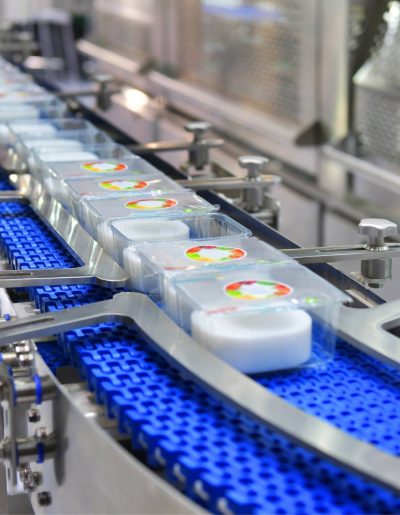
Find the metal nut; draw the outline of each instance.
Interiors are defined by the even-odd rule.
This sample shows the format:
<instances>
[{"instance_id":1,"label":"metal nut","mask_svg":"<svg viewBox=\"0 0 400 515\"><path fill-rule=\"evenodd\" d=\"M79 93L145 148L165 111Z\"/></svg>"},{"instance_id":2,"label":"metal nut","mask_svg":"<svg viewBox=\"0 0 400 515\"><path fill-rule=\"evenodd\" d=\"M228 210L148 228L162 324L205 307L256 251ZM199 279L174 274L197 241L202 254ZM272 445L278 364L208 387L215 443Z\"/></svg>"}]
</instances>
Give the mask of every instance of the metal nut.
<instances>
[{"instance_id":1,"label":"metal nut","mask_svg":"<svg viewBox=\"0 0 400 515\"><path fill-rule=\"evenodd\" d=\"M31 408L28 413L28 421L32 423L36 423L40 421L41 417L40 412L37 408Z\"/></svg>"},{"instance_id":2,"label":"metal nut","mask_svg":"<svg viewBox=\"0 0 400 515\"><path fill-rule=\"evenodd\" d=\"M42 491L44 492L39 492L37 495L38 504L41 506L48 506L50 505L52 501L50 492L46 491Z\"/></svg>"}]
</instances>

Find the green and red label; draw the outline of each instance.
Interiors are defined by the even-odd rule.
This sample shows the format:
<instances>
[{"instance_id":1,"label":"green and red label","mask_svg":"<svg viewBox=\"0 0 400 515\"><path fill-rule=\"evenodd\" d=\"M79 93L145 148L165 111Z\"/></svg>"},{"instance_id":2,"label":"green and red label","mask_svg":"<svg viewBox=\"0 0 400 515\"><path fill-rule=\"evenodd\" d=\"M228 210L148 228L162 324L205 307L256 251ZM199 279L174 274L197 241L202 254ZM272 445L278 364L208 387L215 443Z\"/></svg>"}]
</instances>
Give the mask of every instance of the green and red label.
<instances>
[{"instance_id":1,"label":"green and red label","mask_svg":"<svg viewBox=\"0 0 400 515\"><path fill-rule=\"evenodd\" d=\"M104 189L111 191L129 191L145 189L149 186L149 183L145 181L125 180L111 180L107 181L99 182L99 186Z\"/></svg>"},{"instance_id":2,"label":"green and red label","mask_svg":"<svg viewBox=\"0 0 400 515\"><path fill-rule=\"evenodd\" d=\"M128 202L124 206L129 209L144 210L154 210L169 209L177 206L178 202L174 199L160 198L151 198L147 199L140 199Z\"/></svg>"},{"instance_id":3,"label":"green and red label","mask_svg":"<svg viewBox=\"0 0 400 515\"><path fill-rule=\"evenodd\" d=\"M106 173L121 172L127 170L128 166L125 164L120 162L106 161L95 161L84 163L81 167L83 170L88 171L95 173Z\"/></svg>"},{"instance_id":4,"label":"green and red label","mask_svg":"<svg viewBox=\"0 0 400 515\"><path fill-rule=\"evenodd\" d=\"M229 296L241 300L255 300L272 299L284 297L289 295L294 291L291 287L285 284L266 280L250 280L248 281L240 281L231 283L224 287L225 293Z\"/></svg>"},{"instance_id":5,"label":"green and red label","mask_svg":"<svg viewBox=\"0 0 400 515\"><path fill-rule=\"evenodd\" d=\"M239 248L219 246L215 246L199 245L201 246L191 247L185 251L185 256L189 259L195 261L207 263L211 263L224 262L233 260L240 259L246 256L246 252Z\"/></svg>"}]
</instances>

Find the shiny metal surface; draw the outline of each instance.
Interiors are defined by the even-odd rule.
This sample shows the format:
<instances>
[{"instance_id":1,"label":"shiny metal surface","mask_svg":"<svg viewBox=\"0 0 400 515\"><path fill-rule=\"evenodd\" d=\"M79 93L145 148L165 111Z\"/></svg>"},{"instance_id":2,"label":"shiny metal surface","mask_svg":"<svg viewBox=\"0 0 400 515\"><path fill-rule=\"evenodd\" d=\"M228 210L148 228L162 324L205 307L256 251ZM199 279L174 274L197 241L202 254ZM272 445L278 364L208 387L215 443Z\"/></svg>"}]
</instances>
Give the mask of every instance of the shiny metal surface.
<instances>
[{"instance_id":1,"label":"shiny metal surface","mask_svg":"<svg viewBox=\"0 0 400 515\"><path fill-rule=\"evenodd\" d=\"M54 423L54 428L61 444L53 460L46 461L43 465L32 465L32 469L41 471L43 475L42 489L51 492L52 504L45 512L74 514L79 515L83 513L98 514L135 514L140 515L146 513L157 514L174 513L181 514L204 513L199 507L162 479L121 446L115 439L118 435L116 429L111 430L112 423L103 415L99 414L99 408L90 397L90 393L82 391L82 385L62 385L53 375L52 377L58 391L57 402L53 410L42 405L41 411L42 417L41 424L49 425ZM48 374L49 370L39 354L35 357L39 373ZM38 505L37 496L31 498L35 513L44 513L43 508Z\"/></svg>"},{"instance_id":2,"label":"shiny metal surface","mask_svg":"<svg viewBox=\"0 0 400 515\"><path fill-rule=\"evenodd\" d=\"M6 288L70 284L95 284L111 288L124 286L128 280L128 275L98 244L60 204L49 196L46 192L42 191L39 197L32 199L31 206L39 216L66 245L77 259L84 264L80 267L64 269L12 270L8 271L0 270L0 287ZM27 197L23 194L16 192L0 192L0 202L19 201L28 202Z\"/></svg>"},{"instance_id":3,"label":"shiny metal surface","mask_svg":"<svg viewBox=\"0 0 400 515\"><path fill-rule=\"evenodd\" d=\"M3 347L12 341L52 334L106 321L134 322L139 329L150 338L149 343L168 360L202 386L260 422L282 433L291 439L314 450L314 451L343 466L397 491L400 491L400 460L354 438L331 425L296 408L278 397L223 362L193 340L147 297L137 293L123 293L117 295L111 300L63 311L40 315L32 318L13 322L0 326L0 346Z\"/></svg>"},{"instance_id":4,"label":"shiny metal surface","mask_svg":"<svg viewBox=\"0 0 400 515\"><path fill-rule=\"evenodd\" d=\"M398 337L388 331L400 326L400 299L377 307L366 309L355 309L346 307L342 307L338 324L338 332L341 337L362 351L395 367L400 369L400 341Z\"/></svg>"},{"instance_id":5,"label":"shiny metal surface","mask_svg":"<svg viewBox=\"0 0 400 515\"><path fill-rule=\"evenodd\" d=\"M280 249L290 257L303 264L329 263L350 260L363 260L388 259L400 257L400 243L388 243L386 250L380 251L366 248L365 245L357 245L324 247L285 249Z\"/></svg>"}]
</instances>

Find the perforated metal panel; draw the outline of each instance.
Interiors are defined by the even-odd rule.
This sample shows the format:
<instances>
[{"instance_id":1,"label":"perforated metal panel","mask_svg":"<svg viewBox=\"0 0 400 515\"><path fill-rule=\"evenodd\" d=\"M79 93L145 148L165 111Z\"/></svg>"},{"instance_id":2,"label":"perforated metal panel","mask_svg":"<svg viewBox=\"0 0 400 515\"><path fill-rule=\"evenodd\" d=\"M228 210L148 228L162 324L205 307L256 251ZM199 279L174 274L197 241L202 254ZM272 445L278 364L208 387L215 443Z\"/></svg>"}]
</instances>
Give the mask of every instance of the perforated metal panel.
<instances>
[{"instance_id":1,"label":"perforated metal panel","mask_svg":"<svg viewBox=\"0 0 400 515\"><path fill-rule=\"evenodd\" d=\"M244 0L213 1L209 0L180 0L181 7L179 11L179 70L181 78L221 94L226 98L264 110L280 118L296 122L300 120L304 113L301 106L303 89L301 69L303 65L304 29L309 23L309 3L302 0L276 0L266 1ZM315 56L311 53L308 57L311 65L315 66ZM314 79L311 73L310 80Z\"/></svg>"},{"instance_id":2,"label":"perforated metal panel","mask_svg":"<svg viewBox=\"0 0 400 515\"><path fill-rule=\"evenodd\" d=\"M361 151L368 157L383 159L396 165L400 165L400 2L396 1L391 3L390 8L386 13L382 21L381 35L384 31L383 37L379 38L370 59L355 77L356 93L355 113L356 123L356 129L360 139Z\"/></svg>"},{"instance_id":3,"label":"perforated metal panel","mask_svg":"<svg viewBox=\"0 0 400 515\"><path fill-rule=\"evenodd\" d=\"M127 57L132 58L151 55L152 51L152 32L154 21L154 17L155 5L153 0L96 0L93 7L91 39L97 44Z\"/></svg>"}]
</instances>

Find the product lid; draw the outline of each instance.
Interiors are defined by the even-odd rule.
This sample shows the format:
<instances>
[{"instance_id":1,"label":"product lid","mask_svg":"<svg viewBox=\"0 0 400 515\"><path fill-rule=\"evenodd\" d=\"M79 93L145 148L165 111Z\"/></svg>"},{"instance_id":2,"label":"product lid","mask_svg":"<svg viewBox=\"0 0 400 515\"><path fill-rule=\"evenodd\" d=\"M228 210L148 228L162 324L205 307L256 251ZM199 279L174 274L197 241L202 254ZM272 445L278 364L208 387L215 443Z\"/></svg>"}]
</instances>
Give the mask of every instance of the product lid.
<instances>
[{"instance_id":1,"label":"product lid","mask_svg":"<svg viewBox=\"0 0 400 515\"><path fill-rule=\"evenodd\" d=\"M283 262L278 264L243 267L215 270L208 272L192 274L188 273L177 275L173 280L177 290L193 308L205 311L209 314L228 314L243 310L250 310L261 309L271 311L276 311L284 309L311 309L333 304L344 302L349 299L345 294L317 275L306 268L294 262Z\"/></svg>"},{"instance_id":2,"label":"product lid","mask_svg":"<svg viewBox=\"0 0 400 515\"><path fill-rule=\"evenodd\" d=\"M253 237L236 236L234 237L220 238L201 240L194 240L177 242L173 244L161 242L136 245L136 252L153 264L153 266L167 273L187 271L222 266L249 266L249 264L268 264L292 261L284 254L258 239Z\"/></svg>"},{"instance_id":3,"label":"product lid","mask_svg":"<svg viewBox=\"0 0 400 515\"><path fill-rule=\"evenodd\" d=\"M128 172L115 175L111 177L88 177L69 179L65 179L65 184L70 193L73 197L101 197L128 195L142 195L150 192L155 193L183 190L176 182L169 179L160 173L156 174L136 174L128 171Z\"/></svg>"},{"instance_id":4,"label":"product lid","mask_svg":"<svg viewBox=\"0 0 400 515\"><path fill-rule=\"evenodd\" d=\"M195 194L184 190L183 193L173 192L161 196L148 194L144 195L139 198L135 197L130 198L127 196L115 198L96 198L84 199L85 208L91 215L99 220L106 221L119 218L124 219L139 217L149 217L170 215L191 214L202 212L214 211L219 209ZM120 232L123 232L122 221L119 227Z\"/></svg>"}]
</instances>

